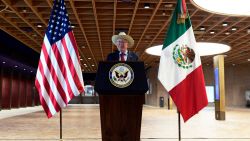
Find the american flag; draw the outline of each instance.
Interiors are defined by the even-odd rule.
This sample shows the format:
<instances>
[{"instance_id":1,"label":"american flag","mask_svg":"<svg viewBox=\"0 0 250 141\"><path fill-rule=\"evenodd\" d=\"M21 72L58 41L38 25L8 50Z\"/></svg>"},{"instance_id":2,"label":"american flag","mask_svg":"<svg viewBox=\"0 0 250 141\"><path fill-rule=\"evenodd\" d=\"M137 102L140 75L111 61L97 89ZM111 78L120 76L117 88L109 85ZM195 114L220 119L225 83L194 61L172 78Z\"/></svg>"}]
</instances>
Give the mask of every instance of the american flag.
<instances>
[{"instance_id":1,"label":"american flag","mask_svg":"<svg viewBox=\"0 0 250 141\"><path fill-rule=\"evenodd\" d=\"M73 97L78 95L84 91L82 75L79 58L79 55L76 42L73 33L68 16L65 5L64 0L55 0L54 3L49 22L42 46L39 63L36 76L35 85L39 93L40 97L40 101L48 117L49 118L61 110L61 108L65 107L68 103Z\"/></svg>"}]
</instances>

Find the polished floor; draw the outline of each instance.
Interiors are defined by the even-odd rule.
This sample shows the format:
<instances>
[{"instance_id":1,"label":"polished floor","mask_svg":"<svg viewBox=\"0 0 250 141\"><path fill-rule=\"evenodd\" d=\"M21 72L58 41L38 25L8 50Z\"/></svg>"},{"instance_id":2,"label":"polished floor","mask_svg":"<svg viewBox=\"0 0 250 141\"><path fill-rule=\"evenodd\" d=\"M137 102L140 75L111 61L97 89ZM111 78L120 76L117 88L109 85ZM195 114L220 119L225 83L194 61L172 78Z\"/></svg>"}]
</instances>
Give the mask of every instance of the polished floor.
<instances>
[{"instance_id":1,"label":"polished floor","mask_svg":"<svg viewBox=\"0 0 250 141\"><path fill-rule=\"evenodd\" d=\"M181 122L182 141L250 141L250 109L242 108L227 108L226 117L226 121L218 121L214 119L214 109L209 107L201 111L201 112L186 123ZM50 119L46 118L45 114L40 107L32 107L34 108L16 109L17 112L12 112L14 116L5 116L6 114L11 112L13 110L7 110L0 111L0 141L6 140L7 141L18 141L16 140L25 141L54 141L59 140L59 114ZM101 141L100 117L98 105L71 105L63 110L63 141ZM176 110L167 110L167 109L144 106L142 120L141 141L178 141L178 119ZM25 111L27 112L20 112L21 111Z\"/></svg>"}]
</instances>

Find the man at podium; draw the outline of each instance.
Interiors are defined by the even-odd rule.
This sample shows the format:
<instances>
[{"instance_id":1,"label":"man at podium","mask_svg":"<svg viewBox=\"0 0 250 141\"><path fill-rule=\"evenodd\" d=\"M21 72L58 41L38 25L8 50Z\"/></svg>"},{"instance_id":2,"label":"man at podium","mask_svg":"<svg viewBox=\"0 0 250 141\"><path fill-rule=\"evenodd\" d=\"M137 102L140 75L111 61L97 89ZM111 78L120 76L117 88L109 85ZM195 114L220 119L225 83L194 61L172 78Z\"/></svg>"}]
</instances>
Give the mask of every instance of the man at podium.
<instances>
[{"instance_id":1,"label":"man at podium","mask_svg":"<svg viewBox=\"0 0 250 141\"><path fill-rule=\"evenodd\" d=\"M114 52L109 54L107 58L107 61L138 61L138 57L134 52L130 51L128 51L128 48L130 48L134 45L134 41L132 37L128 35L127 36L125 32L121 32L117 35L113 35L112 38L112 40L113 44L117 46L118 50Z\"/></svg>"}]
</instances>

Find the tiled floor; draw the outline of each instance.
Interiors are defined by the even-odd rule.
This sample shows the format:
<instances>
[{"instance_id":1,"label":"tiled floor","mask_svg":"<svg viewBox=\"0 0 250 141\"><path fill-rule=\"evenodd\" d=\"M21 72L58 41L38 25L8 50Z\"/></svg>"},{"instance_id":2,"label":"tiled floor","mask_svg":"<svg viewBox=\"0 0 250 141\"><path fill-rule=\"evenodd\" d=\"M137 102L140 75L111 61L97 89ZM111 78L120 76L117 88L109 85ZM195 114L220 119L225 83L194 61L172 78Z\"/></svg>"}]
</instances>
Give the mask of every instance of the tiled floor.
<instances>
[{"instance_id":1,"label":"tiled floor","mask_svg":"<svg viewBox=\"0 0 250 141\"><path fill-rule=\"evenodd\" d=\"M214 112L213 108L206 108L186 123L182 123L182 141L250 141L250 109L227 109L226 116L226 121L216 121L214 118ZM27 114L4 118L1 119L7 111L0 111L0 141L6 140L7 141L17 140L24 141L52 141L59 140L59 114L49 120L39 106L38 111L33 109L35 112ZM91 106L87 105L70 105L69 107L63 110L63 141L101 141L100 117L98 105ZM177 141L178 133L178 120L176 110L169 110L145 106L143 110L142 125L141 135L142 141Z\"/></svg>"}]
</instances>

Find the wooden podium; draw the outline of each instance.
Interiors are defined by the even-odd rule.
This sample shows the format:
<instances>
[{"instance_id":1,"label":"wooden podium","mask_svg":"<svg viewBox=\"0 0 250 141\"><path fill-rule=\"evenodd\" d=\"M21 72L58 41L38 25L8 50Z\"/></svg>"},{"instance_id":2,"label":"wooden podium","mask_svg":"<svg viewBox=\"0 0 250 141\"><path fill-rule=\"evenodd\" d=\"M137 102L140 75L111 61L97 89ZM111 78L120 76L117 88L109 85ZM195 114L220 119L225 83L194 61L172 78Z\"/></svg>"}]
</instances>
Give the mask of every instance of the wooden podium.
<instances>
[{"instance_id":1,"label":"wooden podium","mask_svg":"<svg viewBox=\"0 0 250 141\"><path fill-rule=\"evenodd\" d=\"M148 89L145 72L144 71L144 66L143 62L100 62L99 65L96 79L95 88L99 95L101 121L102 141L140 141L141 122L142 116L142 107L144 103L145 99L145 94ZM133 79L130 85L125 87L121 86L115 86L112 81L112 72L117 71L113 69L115 69L121 67L129 67L132 71L132 75L128 75ZM125 70L123 69L119 68L121 70Z\"/></svg>"}]
</instances>

